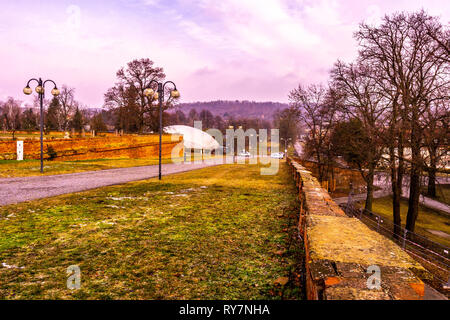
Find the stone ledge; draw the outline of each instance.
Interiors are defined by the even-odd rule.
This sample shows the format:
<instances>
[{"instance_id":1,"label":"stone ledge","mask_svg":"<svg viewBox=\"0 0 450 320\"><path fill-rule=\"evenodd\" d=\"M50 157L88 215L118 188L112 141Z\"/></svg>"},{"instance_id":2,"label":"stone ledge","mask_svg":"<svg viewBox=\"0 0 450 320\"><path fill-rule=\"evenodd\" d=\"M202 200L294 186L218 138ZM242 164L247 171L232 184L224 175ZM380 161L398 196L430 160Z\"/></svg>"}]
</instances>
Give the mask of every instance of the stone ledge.
<instances>
[{"instance_id":1,"label":"stone ledge","mask_svg":"<svg viewBox=\"0 0 450 320\"><path fill-rule=\"evenodd\" d=\"M368 300L414 300L421 299L424 295L424 283L416 276L417 272L426 273L425 269L392 241L372 230L357 219L348 217L331 198L309 171L288 157L288 162L292 167L294 178L299 189L299 196L301 203L299 229L304 238L306 261L306 282L308 299L347 300L361 299ZM380 267L381 285L379 289L368 289L367 281L371 274L366 271L371 264Z\"/></svg>"}]
</instances>

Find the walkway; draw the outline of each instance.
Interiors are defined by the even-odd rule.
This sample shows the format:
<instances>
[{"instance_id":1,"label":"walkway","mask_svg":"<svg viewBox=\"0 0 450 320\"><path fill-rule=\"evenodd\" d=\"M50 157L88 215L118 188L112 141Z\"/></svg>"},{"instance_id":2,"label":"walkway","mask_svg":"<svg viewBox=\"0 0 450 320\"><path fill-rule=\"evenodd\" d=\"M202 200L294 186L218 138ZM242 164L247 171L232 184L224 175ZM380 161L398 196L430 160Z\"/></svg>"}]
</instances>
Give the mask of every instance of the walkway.
<instances>
[{"instance_id":1,"label":"walkway","mask_svg":"<svg viewBox=\"0 0 450 320\"><path fill-rule=\"evenodd\" d=\"M149 179L158 176L158 165L145 166L113 169L67 174L44 176L40 176L0 179L0 205L5 205L70 193L78 192L101 187L126 183L133 181ZM202 163L184 163L162 164L162 176L170 174L194 170L221 164L221 161L213 161L209 160Z\"/></svg>"},{"instance_id":2,"label":"walkway","mask_svg":"<svg viewBox=\"0 0 450 320\"><path fill-rule=\"evenodd\" d=\"M379 191L374 191L374 199L383 197L388 196L391 194L388 190L377 190ZM365 201L366 197L366 193L362 193L364 194L360 194L352 195L352 200L355 201L359 202L360 201ZM333 198L333 201L338 204L344 204L348 202L348 197L340 197L338 198Z\"/></svg>"},{"instance_id":3,"label":"walkway","mask_svg":"<svg viewBox=\"0 0 450 320\"><path fill-rule=\"evenodd\" d=\"M375 186L382 188L382 190L374 191L374 199L379 198L387 196L391 194L390 185L390 178L387 174L378 172L376 176L374 183ZM437 210L450 214L450 206L446 204L425 196L421 195L420 198L420 204L429 208ZM409 198L409 189L407 181L402 188L402 198ZM361 194L353 195L352 198L353 201L364 201L366 198L366 194ZM348 202L348 197L341 197L333 199L336 203L341 204ZM437 183L442 184L448 183L447 178L437 177Z\"/></svg>"}]
</instances>

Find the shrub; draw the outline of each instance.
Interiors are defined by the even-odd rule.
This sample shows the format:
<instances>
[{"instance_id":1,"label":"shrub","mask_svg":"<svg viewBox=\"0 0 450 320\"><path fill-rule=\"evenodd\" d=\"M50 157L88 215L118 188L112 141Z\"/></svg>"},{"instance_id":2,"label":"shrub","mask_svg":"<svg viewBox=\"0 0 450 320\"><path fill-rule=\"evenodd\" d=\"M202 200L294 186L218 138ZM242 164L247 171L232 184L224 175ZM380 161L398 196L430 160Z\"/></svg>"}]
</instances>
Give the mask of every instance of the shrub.
<instances>
[{"instance_id":1,"label":"shrub","mask_svg":"<svg viewBox=\"0 0 450 320\"><path fill-rule=\"evenodd\" d=\"M57 153L54 148L51 145L47 145L47 148L48 160L52 160L56 158L57 157Z\"/></svg>"}]
</instances>

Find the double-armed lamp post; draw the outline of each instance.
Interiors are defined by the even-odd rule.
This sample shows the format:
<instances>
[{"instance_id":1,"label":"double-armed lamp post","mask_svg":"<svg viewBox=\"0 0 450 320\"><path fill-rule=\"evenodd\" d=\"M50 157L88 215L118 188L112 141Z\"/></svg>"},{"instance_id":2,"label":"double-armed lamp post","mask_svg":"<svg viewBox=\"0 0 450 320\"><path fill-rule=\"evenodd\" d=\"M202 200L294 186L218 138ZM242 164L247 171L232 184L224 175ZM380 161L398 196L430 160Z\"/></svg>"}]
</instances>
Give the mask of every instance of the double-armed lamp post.
<instances>
[{"instance_id":1,"label":"double-armed lamp post","mask_svg":"<svg viewBox=\"0 0 450 320\"><path fill-rule=\"evenodd\" d=\"M175 83L171 81L167 81L163 83L155 80L152 80L147 87L143 90L144 95L152 101L158 99L159 101L159 180L161 180L162 174L161 166L162 150L162 133L163 127L162 118L165 87L167 84L171 84L174 88L170 92L170 97L175 98L179 98L180 94L176 87ZM156 84L157 88L156 92L151 88L152 84Z\"/></svg>"},{"instance_id":2,"label":"double-armed lamp post","mask_svg":"<svg viewBox=\"0 0 450 320\"><path fill-rule=\"evenodd\" d=\"M47 80L43 81L41 78L37 79L33 78L28 81L26 86L23 90L24 94L29 95L34 91L30 87L30 82L34 81L37 82L37 86L34 90L38 93L40 104L40 172L43 173L43 128L44 124L43 113L43 103L45 91L45 83L49 82L53 83L54 87L51 91L51 93L54 97L58 96L60 92L56 85L56 83L52 80Z\"/></svg>"}]
</instances>

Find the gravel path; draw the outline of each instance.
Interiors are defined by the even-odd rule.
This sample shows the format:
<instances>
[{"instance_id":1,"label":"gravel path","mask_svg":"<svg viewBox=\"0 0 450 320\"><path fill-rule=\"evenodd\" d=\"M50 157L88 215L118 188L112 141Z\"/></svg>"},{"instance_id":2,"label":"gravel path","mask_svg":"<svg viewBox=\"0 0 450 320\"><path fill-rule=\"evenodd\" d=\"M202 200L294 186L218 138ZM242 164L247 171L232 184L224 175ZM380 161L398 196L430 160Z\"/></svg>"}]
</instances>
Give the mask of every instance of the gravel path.
<instances>
[{"instance_id":1,"label":"gravel path","mask_svg":"<svg viewBox=\"0 0 450 320\"><path fill-rule=\"evenodd\" d=\"M0 179L0 206L64 194L77 192L107 186L126 183L132 181L143 180L158 176L158 165L145 166L113 169L67 174L40 176ZM202 168L222 164L218 161L205 161L202 163L187 163L163 164L162 167L163 181L164 175L194 170Z\"/></svg>"}]
</instances>

